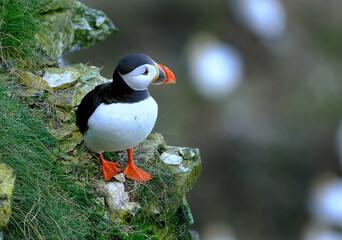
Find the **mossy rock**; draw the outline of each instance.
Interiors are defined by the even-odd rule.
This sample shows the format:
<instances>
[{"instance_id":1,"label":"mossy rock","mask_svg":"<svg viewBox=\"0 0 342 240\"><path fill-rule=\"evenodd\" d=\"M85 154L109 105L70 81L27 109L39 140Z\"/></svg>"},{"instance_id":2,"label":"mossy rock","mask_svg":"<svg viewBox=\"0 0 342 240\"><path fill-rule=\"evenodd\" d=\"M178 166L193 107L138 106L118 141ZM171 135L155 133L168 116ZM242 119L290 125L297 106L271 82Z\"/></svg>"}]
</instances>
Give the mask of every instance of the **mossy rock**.
<instances>
[{"instance_id":1,"label":"mossy rock","mask_svg":"<svg viewBox=\"0 0 342 240\"><path fill-rule=\"evenodd\" d=\"M74 0L42 0L41 3L42 3L42 7L40 11L42 13L50 11L53 11L59 9L69 9L75 6L76 6L77 2Z\"/></svg>"},{"instance_id":2,"label":"mossy rock","mask_svg":"<svg viewBox=\"0 0 342 240\"><path fill-rule=\"evenodd\" d=\"M50 56L55 59L59 58L70 49L74 40L74 29L72 24L72 20L74 15L72 9L66 9L64 10L56 11L52 11L42 15L43 21L40 26L41 30L36 36L37 41L41 46L44 51Z\"/></svg>"},{"instance_id":3,"label":"mossy rock","mask_svg":"<svg viewBox=\"0 0 342 240\"><path fill-rule=\"evenodd\" d=\"M11 167L4 163L0 163L0 231L7 225L10 219L11 213L11 204L13 200L13 194L15 178L15 172Z\"/></svg>"},{"instance_id":4,"label":"mossy rock","mask_svg":"<svg viewBox=\"0 0 342 240\"><path fill-rule=\"evenodd\" d=\"M102 41L117 30L113 23L102 11L89 8L81 3L70 0L45 0L46 5L44 6L42 11L45 11L42 15L43 20L40 24L40 31L36 34L36 38L41 48L46 54L54 59L58 59L63 55L71 51L79 50L90 46L99 41Z\"/></svg>"},{"instance_id":5,"label":"mossy rock","mask_svg":"<svg viewBox=\"0 0 342 240\"><path fill-rule=\"evenodd\" d=\"M74 9L75 13L75 16L73 20L73 27L75 31L74 40L72 46L73 50L77 50L88 47L96 42L105 40L108 36L117 31L117 29L114 25L112 21L101 11L94 9L89 8L84 5L79 3Z\"/></svg>"},{"instance_id":6,"label":"mossy rock","mask_svg":"<svg viewBox=\"0 0 342 240\"><path fill-rule=\"evenodd\" d=\"M53 90L58 90L67 88L73 85L80 78L81 74L79 70L75 68L67 66L68 67L60 68L48 68L44 69L45 72L43 78L49 85Z\"/></svg>"},{"instance_id":7,"label":"mossy rock","mask_svg":"<svg viewBox=\"0 0 342 240\"><path fill-rule=\"evenodd\" d=\"M179 165L175 166L166 164L159 158L161 146L170 153L179 155L180 147L167 146L161 134L157 133L153 133L137 147L133 150L135 162L138 166L152 175L153 179L144 184L139 184L137 186L135 181L129 180L125 180L125 189L130 195L130 200L122 208L107 210L114 222L120 222L131 225L138 229L146 231L148 236L155 237L155 239L191 239L188 231L189 227L194 221L185 196L188 191L190 191L200 174L201 168L201 162L198 149L187 148L187 152L193 152L191 159L184 159ZM137 232L126 233L129 237L138 237ZM126 163L120 162L121 166ZM120 154L122 159L126 159Z\"/></svg>"},{"instance_id":8,"label":"mossy rock","mask_svg":"<svg viewBox=\"0 0 342 240\"><path fill-rule=\"evenodd\" d=\"M68 66L61 68L44 68L42 76L28 72L23 72L18 79L20 83L29 89L34 93L38 93L41 89L50 92L47 96L47 102L51 105L60 107L62 110L59 112L63 122L70 120L70 113L74 107L78 105L86 94L98 85L112 81L99 75L100 68L83 64L78 64L73 66Z\"/></svg>"},{"instance_id":9,"label":"mossy rock","mask_svg":"<svg viewBox=\"0 0 342 240\"><path fill-rule=\"evenodd\" d=\"M39 90L41 89L49 91L50 91L54 90L52 88L47 81L40 77L30 72L22 72L19 78L19 82L23 85L31 89L33 89L31 88Z\"/></svg>"}]
</instances>

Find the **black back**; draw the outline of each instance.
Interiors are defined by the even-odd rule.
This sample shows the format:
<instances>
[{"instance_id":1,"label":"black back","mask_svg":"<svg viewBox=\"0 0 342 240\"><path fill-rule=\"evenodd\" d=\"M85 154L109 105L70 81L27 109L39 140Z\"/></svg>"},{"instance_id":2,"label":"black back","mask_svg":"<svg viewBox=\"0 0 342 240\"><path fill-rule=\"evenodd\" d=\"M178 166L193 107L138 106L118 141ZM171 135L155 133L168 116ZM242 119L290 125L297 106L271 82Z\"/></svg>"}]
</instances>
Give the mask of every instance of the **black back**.
<instances>
[{"instance_id":1,"label":"black back","mask_svg":"<svg viewBox=\"0 0 342 240\"><path fill-rule=\"evenodd\" d=\"M141 101L147 99L150 95L148 90L136 91L129 87L121 77L118 72L119 65L115 70L113 76L113 82L105 84L101 84L87 94L82 100L76 111L76 124L81 132L83 135L88 128L88 120L93 113L100 104L125 103L133 103Z\"/></svg>"}]
</instances>

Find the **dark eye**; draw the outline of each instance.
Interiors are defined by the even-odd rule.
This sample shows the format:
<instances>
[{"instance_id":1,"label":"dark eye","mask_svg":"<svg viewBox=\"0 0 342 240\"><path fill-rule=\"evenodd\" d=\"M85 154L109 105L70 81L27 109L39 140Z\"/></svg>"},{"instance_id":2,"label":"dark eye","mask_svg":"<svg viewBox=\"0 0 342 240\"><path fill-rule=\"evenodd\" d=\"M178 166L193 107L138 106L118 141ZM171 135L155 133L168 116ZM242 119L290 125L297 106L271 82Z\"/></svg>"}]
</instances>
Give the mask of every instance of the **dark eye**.
<instances>
[{"instance_id":1,"label":"dark eye","mask_svg":"<svg viewBox=\"0 0 342 240\"><path fill-rule=\"evenodd\" d=\"M148 75L148 69L146 68L144 73L142 74L144 75Z\"/></svg>"}]
</instances>

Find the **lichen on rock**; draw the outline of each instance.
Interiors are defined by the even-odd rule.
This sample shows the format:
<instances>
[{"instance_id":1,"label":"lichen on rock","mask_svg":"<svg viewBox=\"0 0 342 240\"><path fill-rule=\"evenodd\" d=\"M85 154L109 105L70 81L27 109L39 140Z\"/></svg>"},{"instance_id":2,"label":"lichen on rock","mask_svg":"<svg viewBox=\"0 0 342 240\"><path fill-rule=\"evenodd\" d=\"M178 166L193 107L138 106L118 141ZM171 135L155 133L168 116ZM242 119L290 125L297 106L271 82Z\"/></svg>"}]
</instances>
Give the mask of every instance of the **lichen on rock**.
<instances>
[{"instance_id":1,"label":"lichen on rock","mask_svg":"<svg viewBox=\"0 0 342 240\"><path fill-rule=\"evenodd\" d=\"M100 41L102 41L114 32L118 31L111 20L101 11L94 9L89 8L82 4L78 2L77 6L74 8L75 14L75 18L73 19L74 39L71 50L77 50L88 47L94 43Z\"/></svg>"},{"instance_id":2,"label":"lichen on rock","mask_svg":"<svg viewBox=\"0 0 342 240\"><path fill-rule=\"evenodd\" d=\"M15 178L15 171L5 163L0 163L0 233L2 229L2 228L6 226L8 223L10 219L11 213L11 205L13 198L13 193Z\"/></svg>"},{"instance_id":3,"label":"lichen on rock","mask_svg":"<svg viewBox=\"0 0 342 240\"><path fill-rule=\"evenodd\" d=\"M28 72L27 71L22 73L21 74L19 78L19 82L23 85L31 89L35 89L39 90L44 89L42 90L52 91L52 87L50 86L48 82L39 76L32 74L34 73Z\"/></svg>"},{"instance_id":4,"label":"lichen on rock","mask_svg":"<svg viewBox=\"0 0 342 240\"><path fill-rule=\"evenodd\" d=\"M73 13L71 9L65 9L58 11L50 11L42 15L43 21L40 27L42 30L37 35L36 33L36 38L43 51L48 55L54 59L56 59L60 57L70 49L74 40L74 30L72 24Z\"/></svg>"},{"instance_id":5,"label":"lichen on rock","mask_svg":"<svg viewBox=\"0 0 342 240\"><path fill-rule=\"evenodd\" d=\"M55 90L64 89L69 87L72 85L80 78L81 74L78 69L76 69L72 67L66 66L68 67L60 68L48 68L44 69L45 72L43 78L49 85L53 90Z\"/></svg>"},{"instance_id":6,"label":"lichen on rock","mask_svg":"<svg viewBox=\"0 0 342 240\"><path fill-rule=\"evenodd\" d=\"M52 90L56 92L48 95L47 102L51 105L58 106L65 113L70 113L73 108L79 104L82 99L87 93L98 85L111 81L99 75L99 68L82 64L78 64L73 66L68 66L61 68L47 68L43 69L44 72L42 77L29 73L23 74L20 82L25 86L30 87L34 87L44 89L50 92Z\"/></svg>"},{"instance_id":7,"label":"lichen on rock","mask_svg":"<svg viewBox=\"0 0 342 240\"><path fill-rule=\"evenodd\" d=\"M52 11L60 9L69 9L75 6L76 6L77 2L74 0L41 0L42 8L40 12L44 13L45 12Z\"/></svg>"},{"instance_id":8,"label":"lichen on rock","mask_svg":"<svg viewBox=\"0 0 342 240\"><path fill-rule=\"evenodd\" d=\"M59 59L62 55L71 51L78 50L88 47L99 41L102 41L117 30L112 22L102 11L89 8L86 6L74 0L45 0L41 13L43 20L40 26L41 30L36 34L36 38L42 50L48 55L54 59Z\"/></svg>"}]
</instances>

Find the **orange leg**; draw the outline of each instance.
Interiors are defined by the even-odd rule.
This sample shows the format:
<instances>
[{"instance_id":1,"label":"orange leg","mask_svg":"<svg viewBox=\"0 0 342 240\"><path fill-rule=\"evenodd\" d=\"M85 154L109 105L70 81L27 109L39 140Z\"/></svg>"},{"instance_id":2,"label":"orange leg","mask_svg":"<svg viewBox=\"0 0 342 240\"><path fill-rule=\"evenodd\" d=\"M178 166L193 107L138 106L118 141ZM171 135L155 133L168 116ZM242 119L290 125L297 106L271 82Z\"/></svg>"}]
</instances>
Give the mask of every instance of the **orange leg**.
<instances>
[{"instance_id":1,"label":"orange leg","mask_svg":"<svg viewBox=\"0 0 342 240\"><path fill-rule=\"evenodd\" d=\"M122 171L119 164L113 162L107 161L104 160L102 154L99 154L99 156L101 160L102 171L105 179L106 181L110 181L110 180L112 177Z\"/></svg>"},{"instance_id":2,"label":"orange leg","mask_svg":"<svg viewBox=\"0 0 342 240\"><path fill-rule=\"evenodd\" d=\"M136 167L133 162L132 151L133 149L131 148L127 150L128 158L128 163L124 170L123 171L124 176L131 179L141 182L146 182L152 179L151 175L148 174L142 170Z\"/></svg>"}]
</instances>

